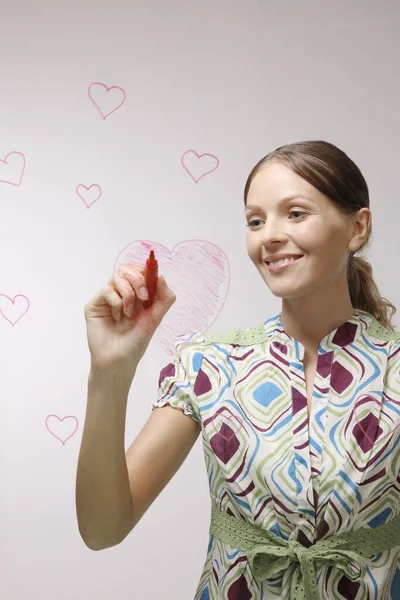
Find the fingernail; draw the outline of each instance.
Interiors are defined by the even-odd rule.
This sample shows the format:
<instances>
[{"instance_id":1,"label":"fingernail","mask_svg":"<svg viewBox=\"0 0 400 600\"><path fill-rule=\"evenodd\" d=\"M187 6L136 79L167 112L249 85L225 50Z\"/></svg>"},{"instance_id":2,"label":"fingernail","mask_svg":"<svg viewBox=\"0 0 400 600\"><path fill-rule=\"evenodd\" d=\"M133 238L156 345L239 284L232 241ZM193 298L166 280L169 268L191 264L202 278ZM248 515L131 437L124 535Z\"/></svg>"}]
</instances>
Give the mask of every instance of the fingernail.
<instances>
[{"instance_id":1,"label":"fingernail","mask_svg":"<svg viewBox=\"0 0 400 600\"><path fill-rule=\"evenodd\" d=\"M141 287L139 291L139 295L142 300L147 300L148 298L148 292L146 288L145 287Z\"/></svg>"},{"instance_id":2,"label":"fingernail","mask_svg":"<svg viewBox=\"0 0 400 600\"><path fill-rule=\"evenodd\" d=\"M130 317L132 316L133 312L133 305L131 304L127 306L127 316Z\"/></svg>"}]
</instances>

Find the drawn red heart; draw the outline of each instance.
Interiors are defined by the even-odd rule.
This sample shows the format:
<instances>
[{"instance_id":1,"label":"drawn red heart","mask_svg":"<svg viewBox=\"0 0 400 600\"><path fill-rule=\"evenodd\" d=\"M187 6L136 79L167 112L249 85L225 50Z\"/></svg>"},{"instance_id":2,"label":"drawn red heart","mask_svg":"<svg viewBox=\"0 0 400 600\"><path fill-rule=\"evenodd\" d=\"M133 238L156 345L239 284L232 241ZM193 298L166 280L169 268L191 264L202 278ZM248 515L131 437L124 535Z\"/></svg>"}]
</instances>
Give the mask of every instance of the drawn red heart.
<instances>
[{"instance_id":1,"label":"drawn red heart","mask_svg":"<svg viewBox=\"0 0 400 600\"><path fill-rule=\"evenodd\" d=\"M400 424L396 425L393 430L391 430L386 434L373 440L371 438L368 433L364 428L361 422L356 423L360 428L362 432L366 437L372 446L382 442L384 440L391 435L393 435L396 430L400 428Z\"/></svg>"},{"instance_id":2,"label":"drawn red heart","mask_svg":"<svg viewBox=\"0 0 400 600\"><path fill-rule=\"evenodd\" d=\"M61 418L57 415L52 414L47 416L45 421L45 425L50 434L60 441L63 445L75 434L78 428L78 420L76 416L71 416L71 415ZM55 434L55 429L56 430L59 435ZM62 424L66 421L64 425Z\"/></svg>"},{"instance_id":3,"label":"drawn red heart","mask_svg":"<svg viewBox=\"0 0 400 600\"><path fill-rule=\"evenodd\" d=\"M88 187L82 184L78 184L76 188L76 193L88 208L93 204L100 198L102 194L102 190L98 184L93 184Z\"/></svg>"},{"instance_id":4,"label":"drawn red heart","mask_svg":"<svg viewBox=\"0 0 400 600\"><path fill-rule=\"evenodd\" d=\"M119 86L107 86L106 84L99 82L93 82L88 89L88 96L100 114L103 120L104 120L116 111L124 104L126 97L126 93L124 89Z\"/></svg>"},{"instance_id":5,"label":"drawn red heart","mask_svg":"<svg viewBox=\"0 0 400 600\"><path fill-rule=\"evenodd\" d=\"M181 164L196 184L206 175L210 174L218 168L219 164L219 160L215 155L208 153L204 153L200 155L194 150L190 149L183 154L181 158Z\"/></svg>"},{"instance_id":6,"label":"drawn red heart","mask_svg":"<svg viewBox=\"0 0 400 600\"><path fill-rule=\"evenodd\" d=\"M4 183L9 184L15 186L20 186L25 169L26 160L24 154L16 151L11 151L13 152L8 153L4 159L0 160L0 183Z\"/></svg>"},{"instance_id":7,"label":"drawn red heart","mask_svg":"<svg viewBox=\"0 0 400 600\"><path fill-rule=\"evenodd\" d=\"M155 252L155 256L158 261L158 272L164 276L167 284L176 294L177 299L162 321L153 338L158 345L170 355L174 354L174 342L177 336L183 334L207 331L217 319L223 308L228 292L230 281L230 268L228 258L222 249L211 241L199 240L186 240L179 243L171 250L159 243L141 240L134 241L121 251L115 262L114 269L117 270L121 264L133 261L144 265L152 248Z\"/></svg>"},{"instance_id":8,"label":"drawn red heart","mask_svg":"<svg viewBox=\"0 0 400 600\"><path fill-rule=\"evenodd\" d=\"M227 418L220 413L214 415L211 422L213 429L215 433L220 435L228 442L234 437L243 426L243 421L236 415L230 414ZM224 432L223 424L227 425L232 432L231 434L227 435ZM215 425L216 420L218 421L218 429Z\"/></svg>"},{"instance_id":9,"label":"drawn red heart","mask_svg":"<svg viewBox=\"0 0 400 600\"><path fill-rule=\"evenodd\" d=\"M26 296L22 294L17 294L12 300L8 295L4 294L0 294L0 314L13 326L23 317L30 308L30 304L29 300Z\"/></svg>"}]
</instances>

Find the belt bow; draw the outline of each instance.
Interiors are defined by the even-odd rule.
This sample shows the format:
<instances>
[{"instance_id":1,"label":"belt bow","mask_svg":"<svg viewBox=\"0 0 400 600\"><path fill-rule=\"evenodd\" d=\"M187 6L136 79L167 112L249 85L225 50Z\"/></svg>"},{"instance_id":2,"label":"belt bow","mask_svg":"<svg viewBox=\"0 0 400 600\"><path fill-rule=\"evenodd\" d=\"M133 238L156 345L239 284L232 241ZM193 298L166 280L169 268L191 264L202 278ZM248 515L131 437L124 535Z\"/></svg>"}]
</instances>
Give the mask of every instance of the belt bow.
<instances>
[{"instance_id":1,"label":"belt bow","mask_svg":"<svg viewBox=\"0 0 400 600\"><path fill-rule=\"evenodd\" d=\"M348 579L355 582L361 582L365 575L367 567L365 559L355 551L338 548L324 548L324 540L317 542L308 548L294 540L287 541L280 538L280 544L258 544L247 554L249 563L256 579L259 581L280 575L290 567L294 565L294 570L291 583L290 600L303 600L317 598L317 585L315 567L315 562L319 562L334 566L343 571Z\"/></svg>"}]
</instances>

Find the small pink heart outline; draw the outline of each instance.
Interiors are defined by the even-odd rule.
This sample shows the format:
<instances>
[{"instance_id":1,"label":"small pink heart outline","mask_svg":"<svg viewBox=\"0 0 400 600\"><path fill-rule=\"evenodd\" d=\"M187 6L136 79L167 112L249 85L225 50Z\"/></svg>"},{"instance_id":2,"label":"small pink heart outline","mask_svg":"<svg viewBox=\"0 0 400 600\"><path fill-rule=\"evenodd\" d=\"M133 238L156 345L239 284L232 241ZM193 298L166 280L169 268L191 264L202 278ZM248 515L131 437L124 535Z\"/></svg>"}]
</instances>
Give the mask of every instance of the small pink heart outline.
<instances>
[{"instance_id":1,"label":"small pink heart outline","mask_svg":"<svg viewBox=\"0 0 400 600\"><path fill-rule=\"evenodd\" d=\"M78 428L78 420L76 416L70 415L61 418L57 415L53 414L51 414L46 417L45 421L45 425L50 434L54 436L57 439L64 445L76 432ZM73 432L67 437L64 439L62 439L55 434L50 428L48 424L49 419L56 419L61 422L62 422L67 419L71 419L75 421L75 428Z\"/></svg>"},{"instance_id":2,"label":"small pink heart outline","mask_svg":"<svg viewBox=\"0 0 400 600\"><path fill-rule=\"evenodd\" d=\"M124 103L126 99L126 91L121 87L116 85L112 86L108 86L101 82L94 82L89 85L88 90L88 94L89 98L92 102L98 111L102 118L104 120L112 114L121 107ZM101 86L108 93L113 90L118 90L122 93L123 97L121 102L112 110L108 113L104 114L98 104L92 96L91 93L91 88L94 86Z\"/></svg>"},{"instance_id":3,"label":"small pink heart outline","mask_svg":"<svg viewBox=\"0 0 400 600\"><path fill-rule=\"evenodd\" d=\"M210 153L204 153L200 155L193 149L188 149L181 157L181 163L183 167L196 184L205 176L211 173L217 169L220 163L218 158L214 155ZM211 169L204 172L201 176L196 179L185 164L184 161L185 156L189 154L193 152L198 160L206 156L213 158L216 162L215 167Z\"/></svg>"},{"instance_id":4,"label":"small pink heart outline","mask_svg":"<svg viewBox=\"0 0 400 600\"><path fill-rule=\"evenodd\" d=\"M78 184L76 187L76 193L78 196L84 203L87 209L89 209L93 204L99 200L102 195L102 191L101 187L97 184L93 184L89 186L89 187L83 184ZM89 192L91 188L98 188L99 195L93 200L89 203L87 203L85 199L82 195L79 190L79 188L83 188L88 192Z\"/></svg>"},{"instance_id":5,"label":"small pink heart outline","mask_svg":"<svg viewBox=\"0 0 400 600\"><path fill-rule=\"evenodd\" d=\"M22 165L20 178L18 183L13 182L8 180L0 179L0 183L4 183L18 187L21 184L25 169L26 164L26 160L24 154L20 152L16 151L12 151L8 153L4 159L0 159L0 162L7 165L9 164L7 160L11 155L17 155L21 157L22 157Z\"/></svg>"},{"instance_id":6,"label":"small pink heart outline","mask_svg":"<svg viewBox=\"0 0 400 600\"><path fill-rule=\"evenodd\" d=\"M221 413L216 413L213 417L211 422L213 429L215 433L220 435L228 442L235 436L244 425L243 422L237 415L231 414L226 418L222 418L222 423L224 423L228 426L227 421L234 419L237 421L238 425L232 429L233 433L229 438L224 435L221 431L221 426L218 431L215 426L215 419L220 416Z\"/></svg>"},{"instance_id":7,"label":"small pink heart outline","mask_svg":"<svg viewBox=\"0 0 400 600\"><path fill-rule=\"evenodd\" d=\"M4 308L3 310L0 306L0 313L3 317L6 320L14 327L19 320L24 316L29 309L30 307L30 303L28 298L23 294L19 294L15 295L13 299L7 295L5 294L0 294L0 298L4 297L5 298L12 303L13 307L17 298L21 298L25 299L27 304L26 308L15 321L10 320L4 313Z\"/></svg>"},{"instance_id":8,"label":"small pink heart outline","mask_svg":"<svg viewBox=\"0 0 400 600\"><path fill-rule=\"evenodd\" d=\"M353 431L355 427L359 427L365 437L369 442L372 449L377 443L381 444L384 440L390 436L393 436L396 431L400 428L400 424L396 425L393 430L390 430L385 434L376 438L373 440L367 431L362 424L362 420L358 420L356 414L358 406L362 404L364 405L368 400L378 405L379 405L379 402L368 394L363 394L362 397L358 398L357 401L351 411L350 422L352 421L351 426L351 430ZM347 452L348 458L349 459L350 452ZM352 438L353 436L352 432L351 434ZM347 425L346 428L347 431Z\"/></svg>"},{"instance_id":9,"label":"small pink heart outline","mask_svg":"<svg viewBox=\"0 0 400 600\"><path fill-rule=\"evenodd\" d=\"M399 429L400 425L399 423L394 429L390 431L386 434L381 437L379 437L374 440L372 440L368 433L361 424L361 422L357 422L356 425L358 425L372 446L373 446L377 443L381 443L386 438L394 434L397 429Z\"/></svg>"}]
</instances>

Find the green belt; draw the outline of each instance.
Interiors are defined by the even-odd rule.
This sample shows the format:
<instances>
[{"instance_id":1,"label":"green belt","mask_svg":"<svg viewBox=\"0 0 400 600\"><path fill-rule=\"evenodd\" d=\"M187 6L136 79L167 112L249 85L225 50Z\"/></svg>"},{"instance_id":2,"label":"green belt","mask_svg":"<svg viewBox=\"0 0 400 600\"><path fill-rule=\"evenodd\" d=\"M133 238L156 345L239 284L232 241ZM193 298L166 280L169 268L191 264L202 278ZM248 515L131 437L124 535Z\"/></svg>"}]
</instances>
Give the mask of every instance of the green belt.
<instances>
[{"instance_id":1,"label":"green belt","mask_svg":"<svg viewBox=\"0 0 400 600\"><path fill-rule=\"evenodd\" d=\"M212 503L210 533L233 548L239 549L247 553L250 566L256 580L260 581L281 575L290 567L292 563L296 563L290 587L290 600L314 600L318 598L315 562L331 565L343 571L349 580L362 583L368 565L363 557L372 557L389 549L400 545L400 514L386 523L371 529L362 528L341 534L334 535L319 541L308 547L297 541L288 541L261 527L226 513Z\"/></svg>"}]
</instances>

